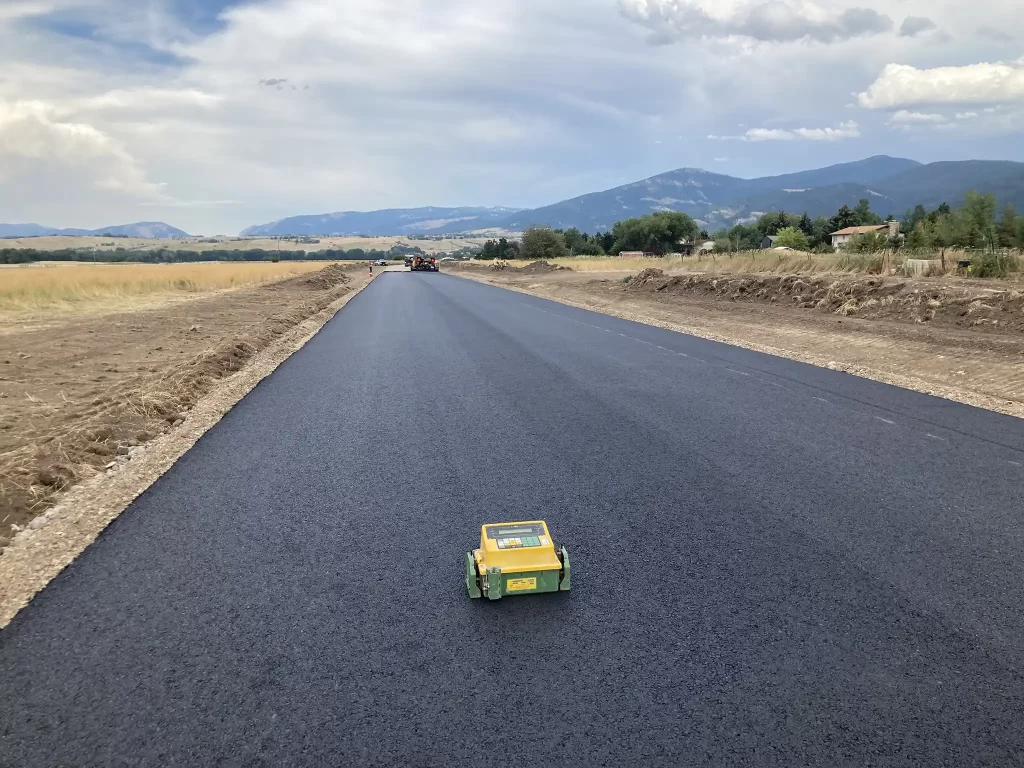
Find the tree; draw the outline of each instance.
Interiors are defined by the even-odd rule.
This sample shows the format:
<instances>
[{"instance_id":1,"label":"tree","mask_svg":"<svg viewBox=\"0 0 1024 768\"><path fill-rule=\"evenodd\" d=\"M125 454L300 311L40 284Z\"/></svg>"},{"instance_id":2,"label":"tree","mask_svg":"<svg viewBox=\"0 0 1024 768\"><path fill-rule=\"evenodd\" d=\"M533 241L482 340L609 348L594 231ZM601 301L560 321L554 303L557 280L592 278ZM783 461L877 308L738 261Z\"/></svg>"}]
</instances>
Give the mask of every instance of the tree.
<instances>
[{"instance_id":1,"label":"tree","mask_svg":"<svg viewBox=\"0 0 1024 768\"><path fill-rule=\"evenodd\" d=\"M733 250L753 250L759 248L763 235L755 229L741 224L737 224L730 229L728 233L728 238L733 244Z\"/></svg>"},{"instance_id":2,"label":"tree","mask_svg":"<svg viewBox=\"0 0 1024 768\"><path fill-rule=\"evenodd\" d=\"M860 224L856 213L844 204L829 221L829 229L830 233Z\"/></svg>"},{"instance_id":3,"label":"tree","mask_svg":"<svg viewBox=\"0 0 1024 768\"><path fill-rule=\"evenodd\" d=\"M1007 204L1003 210L1002 216L997 226L998 246L1004 248L1013 248L1018 246L1017 219L1013 204Z\"/></svg>"},{"instance_id":4,"label":"tree","mask_svg":"<svg viewBox=\"0 0 1024 768\"><path fill-rule=\"evenodd\" d=\"M962 211L964 217L972 235L971 239L980 247L991 249L998 247L998 241L995 217L997 202L995 195L991 194L983 194L971 190L965 193L965 199Z\"/></svg>"},{"instance_id":5,"label":"tree","mask_svg":"<svg viewBox=\"0 0 1024 768\"><path fill-rule=\"evenodd\" d=\"M775 245L777 247L785 246L793 249L806 251L810 248L808 239L804 232L795 227L786 227L778 232L776 236Z\"/></svg>"},{"instance_id":6,"label":"tree","mask_svg":"<svg viewBox=\"0 0 1024 768\"><path fill-rule=\"evenodd\" d=\"M766 236L773 236L782 230L790 226L792 222L790 216L783 211L767 213L761 217L756 224L756 228L760 234L759 240Z\"/></svg>"},{"instance_id":7,"label":"tree","mask_svg":"<svg viewBox=\"0 0 1024 768\"><path fill-rule=\"evenodd\" d=\"M519 244L514 241L509 241L503 237L498 240L487 240L479 253L478 258L485 260L491 260L500 259L505 260L518 258L519 254Z\"/></svg>"},{"instance_id":8,"label":"tree","mask_svg":"<svg viewBox=\"0 0 1024 768\"><path fill-rule=\"evenodd\" d=\"M812 239L815 235L813 222L805 210L796 227L809 239Z\"/></svg>"},{"instance_id":9,"label":"tree","mask_svg":"<svg viewBox=\"0 0 1024 768\"><path fill-rule=\"evenodd\" d=\"M610 253L614 247L615 237L611 231L608 231L595 236L595 238L605 253Z\"/></svg>"},{"instance_id":10,"label":"tree","mask_svg":"<svg viewBox=\"0 0 1024 768\"><path fill-rule=\"evenodd\" d=\"M914 231L920 222L924 221L927 217L927 213L923 205L917 205L912 211L908 209L900 226L904 232L910 233Z\"/></svg>"},{"instance_id":11,"label":"tree","mask_svg":"<svg viewBox=\"0 0 1024 768\"><path fill-rule=\"evenodd\" d=\"M587 236L576 227L572 227L562 233L566 247L572 256L578 251L576 250L587 242Z\"/></svg>"},{"instance_id":12,"label":"tree","mask_svg":"<svg viewBox=\"0 0 1024 768\"><path fill-rule=\"evenodd\" d=\"M662 254L675 251L682 242L687 241L692 243L700 233L699 227L689 215L679 212L658 212L652 214L617 222L611 231L615 239L611 251L616 254L622 251L641 251Z\"/></svg>"},{"instance_id":13,"label":"tree","mask_svg":"<svg viewBox=\"0 0 1024 768\"><path fill-rule=\"evenodd\" d=\"M817 216L812 223L812 232L809 236L810 240L810 244L812 248L817 248L822 246L826 246L831 249L831 240L830 236L831 232L829 220L822 216Z\"/></svg>"},{"instance_id":14,"label":"tree","mask_svg":"<svg viewBox=\"0 0 1024 768\"><path fill-rule=\"evenodd\" d=\"M601 256L606 254L597 238L593 238L580 243L573 251L573 255L584 256Z\"/></svg>"},{"instance_id":15,"label":"tree","mask_svg":"<svg viewBox=\"0 0 1024 768\"><path fill-rule=\"evenodd\" d=\"M930 225L927 219L921 219L907 237L906 247L911 250L917 251L921 251L929 249L933 247L934 240Z\"/></svg>"},{"instance_id":16,"label":"tree","mask_svg":"<svg viewBox=\"0 0 1024 768\"><path fill-rule=\"evenodd\" d=\"M564 237L547 227L531 227L524 232L520 253L521 258L531 261L542 260L564 257L568 255Z\"/></svg>"},{"instance_id":17,"label":"tree","mask_svg":"<svg viewBox=\"0 0 1024 768\"><path fill-rule=\"evenodd\" d=\"M865 198L860 200L853 213L856 218L856 223L851 226L877 225L882 223L881 218L870 210L870 200Z\"/></svg>"}]
</instances>

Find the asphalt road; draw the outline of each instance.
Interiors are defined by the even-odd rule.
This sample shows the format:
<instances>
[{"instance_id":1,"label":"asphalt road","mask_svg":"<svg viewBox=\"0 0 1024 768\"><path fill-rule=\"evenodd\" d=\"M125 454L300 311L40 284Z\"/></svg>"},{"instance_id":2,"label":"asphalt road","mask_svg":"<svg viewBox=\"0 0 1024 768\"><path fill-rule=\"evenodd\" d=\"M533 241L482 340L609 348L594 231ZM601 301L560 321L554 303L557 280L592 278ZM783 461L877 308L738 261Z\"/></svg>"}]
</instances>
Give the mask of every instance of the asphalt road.
<instances>
[{"instance_id":1,"label":"asphalt road","mask_svg":"<svg viewBox=\"0 0 1024 768\"><path fill-rule=\"evenodd\" d=\"M307 345L252 392L0 634L0 766L224 765L587 766L610 765L1020 765L1024 757L1024 422L842 374L599 315L441 274L386 274L378 278ZM573 555L573 592L488 602L466 598L462 554L477 543L481 522L544 518Z\"/></svg>"}]
</instances>

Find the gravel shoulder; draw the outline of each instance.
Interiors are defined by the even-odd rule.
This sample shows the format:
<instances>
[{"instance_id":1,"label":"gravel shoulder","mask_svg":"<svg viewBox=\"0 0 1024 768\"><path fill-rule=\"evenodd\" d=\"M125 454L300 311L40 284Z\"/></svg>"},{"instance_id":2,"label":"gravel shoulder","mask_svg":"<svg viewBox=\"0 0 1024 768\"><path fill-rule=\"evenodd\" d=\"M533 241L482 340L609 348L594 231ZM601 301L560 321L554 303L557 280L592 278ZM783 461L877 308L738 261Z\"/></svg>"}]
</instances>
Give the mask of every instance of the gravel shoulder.
<instances>
[{"instance_id":1,"label":"gravel shoulder","mask_svg":"<svg viewBox=\"0 0 1024 768\"><path fill-rule=\"evenodd\" d=\"M0 336L0 360L12 360L5 367L0 392L26 391L28 395L5 397L0 448L0 545L0 629L45 585L84 550L109 523L160 476L247 393L309 339L370 281L364 270L330 266L323 271L255 289L238 291L142 312L124 313Z\"/></svg>"},{"instance_id":2,"label":"gravel shoulder","mask_svg":"<svg viewBox=\"0 0 1024 768\"><path fill-rule=\"evenodd\" d=\"M450 271L460 276L603 313L849 373L1011 415L1024 417L1024 318L1020 290L982 281L918 281L871 278L810 278L746 275L711 276L622 273L582 273L561 269L491 270L464 266Z\"/></svg>"}]
</instances>

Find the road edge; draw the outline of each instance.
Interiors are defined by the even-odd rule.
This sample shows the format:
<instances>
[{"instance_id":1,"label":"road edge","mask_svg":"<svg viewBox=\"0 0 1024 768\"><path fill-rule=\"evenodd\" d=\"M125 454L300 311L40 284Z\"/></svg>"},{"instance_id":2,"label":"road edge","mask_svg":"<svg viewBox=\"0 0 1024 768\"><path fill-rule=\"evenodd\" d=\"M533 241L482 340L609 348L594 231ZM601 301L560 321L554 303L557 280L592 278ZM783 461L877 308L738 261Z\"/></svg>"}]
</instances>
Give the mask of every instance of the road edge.
<instances>
[{"instance_id":1,"label":"road edge","mask_svg":"<svg viewBox=\"0 0 1024 768\"><path fill-rule=\"evenodd\" d=\"M968 393L906 374L888 372L862 366L849 364L783 348L760 344L740 338L711 333L679 323L672 323L626 311L614 311L615 307L590 305L562 297L532 291L524 288L492 282L484 275L460 274L449 272L453 276L487 285L528 295L585 310L750 350L847 374L1018 418L1024 418L1024 403L1009 401L981 393Z\"/></svg>"},{"instance_id":2,"label":"road edge","mask_svg":"<svg viewBox=\"0 0 1024 768\"><path fill-rule=\"evenodd\" d=\"M350 301L372 283L372 278L368 278L319 312L296 325L254 356L242 369L220 383L190 410L184 422L176 428L146 444L145 449L113 475L100 473L75 486L43 516L44 524L30 535L9 545L0 558L0 630L6 627L23 608L86 549L138 497L161 477L236 405L264 379L307 343Z\"/></svg>"}]
</instances>

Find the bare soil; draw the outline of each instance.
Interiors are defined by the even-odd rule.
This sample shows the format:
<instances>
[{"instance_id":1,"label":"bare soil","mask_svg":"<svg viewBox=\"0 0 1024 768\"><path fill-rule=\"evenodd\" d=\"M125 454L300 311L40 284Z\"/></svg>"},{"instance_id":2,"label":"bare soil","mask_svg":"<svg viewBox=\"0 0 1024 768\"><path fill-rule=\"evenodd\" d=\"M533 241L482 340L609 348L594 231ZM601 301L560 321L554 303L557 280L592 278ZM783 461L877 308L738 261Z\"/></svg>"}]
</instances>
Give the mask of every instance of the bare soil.
<instances>
[{"instance_id":1,"label":"bare soil","mask_svg":"<svg viewBox=\"0 0 1024 768\"><path fill-rule=\"evenodd\" d=\"M53 315L19 324L19 329L0 335L0 552L17 532L46 511L65 491L83 479L130 459L149 441L183 423L189 409L219 381L241 369L253 355L351 290L350 268L333 265L322 270L260 287L219 293L157 307L102 315Z\"/></svg>"},{"instance_id":2,"label":"bare soil","mask_svg":"<svg viewBox=\"0 0 1024 768\"><path fill-rule=\"evenodd\" d=\"M865 277L746 275L715 275L697 274L668 276L661 269L645 269L625 285L629 293L658 293L683 296L704 296L735 301L771 303L787 302L800 309L811 309L841 316L923 323L1004 334L1024 333L1024 292L1021 287L993 286L989 282Z\"/></svg>"},{"instance_id":3,"label":"bare soil","mask_svg":"<svg viewBox=\"0 0 1024 768\"><path fill-rule=\"evenodd\" d=\"M521 267L515 267L507 262L501 261L496 262L489 266L491 270L510 273L529 274L544 274L559 271L563 271L567 268L542 260L531 262Z\"/></svg>"},{"instance_id":4,"label":"bare soil","mask_svg":"<svg viewBox=\"0 0 1024 768\"><path fill-rule=\"evenodd\" d=\"M605 273L492 271L484 266L464 264L450 271L478 280L616 316L840 370L1013 415L1024 416L1024 297L1019 286L984 280L885 278L870 276L817 276L665 274L659 269Z\"/></svg>"}]
</instances>

